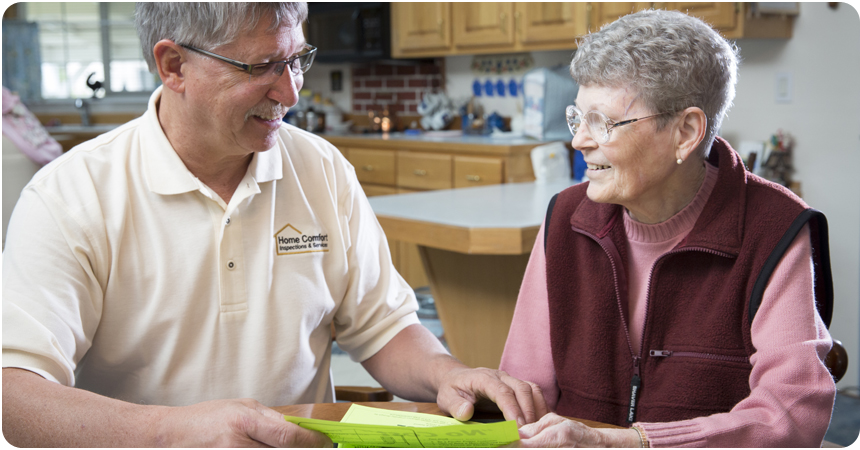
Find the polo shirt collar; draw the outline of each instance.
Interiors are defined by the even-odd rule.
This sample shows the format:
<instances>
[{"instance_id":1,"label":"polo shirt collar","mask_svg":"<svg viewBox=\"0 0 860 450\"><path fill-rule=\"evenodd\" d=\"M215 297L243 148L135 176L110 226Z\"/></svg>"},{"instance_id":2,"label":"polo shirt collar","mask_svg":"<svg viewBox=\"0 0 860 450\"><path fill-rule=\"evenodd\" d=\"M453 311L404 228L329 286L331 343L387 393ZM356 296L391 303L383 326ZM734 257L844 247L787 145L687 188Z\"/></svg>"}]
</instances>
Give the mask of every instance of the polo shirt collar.
<instances>
[{"instance_id":1,"label":"polo shirt collar","mask_svg":"<svg viewBox=\"0 0 860 450\"><path fill-rule=\"evenodd\" d=\"M147 109L143 116L143 126L140 140L141 144L144 174L148 187L152 192L163 195L179 194L199 190L199 180L189 171L168 140L159 122L157 112L157 105L161 96L163 86L159 86L150 97ZM282 158L280 148L283 144L279 138L278 143L272 148L264 152L254 154L248 172L258 183L281 179L283 175L282 166Z\"/></svg>"}]
</instances>

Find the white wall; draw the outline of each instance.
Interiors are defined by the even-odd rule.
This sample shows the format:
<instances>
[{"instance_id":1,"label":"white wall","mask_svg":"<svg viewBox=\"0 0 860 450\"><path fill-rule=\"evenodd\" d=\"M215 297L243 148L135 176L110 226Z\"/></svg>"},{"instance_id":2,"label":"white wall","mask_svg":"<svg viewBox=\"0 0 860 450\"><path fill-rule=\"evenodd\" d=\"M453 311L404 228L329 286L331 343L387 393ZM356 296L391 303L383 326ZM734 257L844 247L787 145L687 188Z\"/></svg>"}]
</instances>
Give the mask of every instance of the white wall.
<instances>
[{"instance_id":1,"label":"white wall","mask_svg":"<svg viewBox=\"0 0 860 450\"><path fill-rule=\"evenodd\" d=\"M796 19L792 38L788 40L738 40L742 57L735 103L723 125L721 134L735 146L742 140L766 140L780 128L795 136L794 179L801 181L804 200L811 206L824 212L828 219L835 295L835 311L830 331L834 338L842 341L849 354L849 370L839 387L860 385L860 330L857 325L860 320L860 16L850 4L840 3L835 11L825 3L801 3L800 15ZM788 72L793 79L792 102L785 104L775 102L775 80L777 72Z\"/></svg>"},{"instance_id":2,"label":"white wall","mask_svg":"<svg viewBox=\"0 0 860 450\"><path fill-rule=\"evenodd\" d=\"M450 56L445 58L446 80L446 92L456 105L465 104L472 96L472 82L477 79L483 82L489 79L494 82L500 79L507 83L512 77L521 82L524 75L529 70L503 75L491 75L473 72L471 68L473 56ZM483 96L479 98L486 114L496 112L505 117L513 116L522 110L522 93L515 97L506 96L502 97L495 96L491 97ZM573 50L532 52L533 63L531 69L542 67L553 67L561 65L568 66L572 58Z\"/></svg>"},{"instance_id":3,"label":"white wall","mask_svg":"<svg viewBox=\"0 0 860 450\"><path fill-rule=\"evenodd\" d=\"M345 113L350 113L352 109L352 88L351 65L346 63L336 64L315 62L310 69L304 76L304 83L303 88L311 90L314 94L319 93L324 98L328 98ZM342 74L342 90L337 92L332 91L331 86L331 72L339 70Z\"/></svg>"}]
</instances>

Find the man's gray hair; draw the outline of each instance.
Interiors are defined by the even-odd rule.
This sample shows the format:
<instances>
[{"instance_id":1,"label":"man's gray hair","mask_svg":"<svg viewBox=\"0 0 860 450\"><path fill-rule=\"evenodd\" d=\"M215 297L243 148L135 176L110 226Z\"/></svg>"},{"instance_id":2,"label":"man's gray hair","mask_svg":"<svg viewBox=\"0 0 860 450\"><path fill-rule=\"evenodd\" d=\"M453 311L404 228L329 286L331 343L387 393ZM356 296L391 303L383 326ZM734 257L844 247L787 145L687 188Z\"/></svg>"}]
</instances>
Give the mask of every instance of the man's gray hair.
<instances>
[{"instance_id":1,"label":"man's gray hair","mask_svg":"<svg viewBox=\"0 0 860 450\"><path fill-rule=\"evenodd\" d=\"M207 2L137 2L135 10L135 25L139 35L144 57L151 72L155 73L156 67L153 51L154 44L163 39L168 39L178 43L208 50L236 41L239 36L256 28L260 20L266 17L270 18L269 30L276 30L280 25L297 26L307 19L307 4L303 2L295 3Z\"/></svg>"},{"instance_id":2,"label":"man's gray hair","mask_svg":"<svg viewBox=\"0 0 860 450\"><path fill-rule=\"evenodd\" d=\"M701 20L677 11L647 10L625 16L582 38L572 61L570 70L573 78L580 85L618 88L631 87L654 113L677 112L695 106L703 109L708 121L708 130L698 150L706 155L734 98L739 58L737 47L729 42ZM656 117L658 130L671 121L671 116Z\"/></svg>"}]
</instances>

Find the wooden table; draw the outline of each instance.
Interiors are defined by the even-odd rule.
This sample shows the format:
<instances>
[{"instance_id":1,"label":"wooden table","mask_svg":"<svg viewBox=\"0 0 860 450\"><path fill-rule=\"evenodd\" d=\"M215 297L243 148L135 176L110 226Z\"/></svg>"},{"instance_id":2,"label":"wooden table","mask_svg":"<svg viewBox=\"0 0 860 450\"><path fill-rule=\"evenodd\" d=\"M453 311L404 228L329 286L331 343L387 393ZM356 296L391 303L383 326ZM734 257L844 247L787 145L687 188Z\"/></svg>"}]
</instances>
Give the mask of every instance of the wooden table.
<instances>
[{"instance_id":1,"label":"wooden table","mask_svg":"<svg viewBox=\"0 0 860 450\"><path fill-rule=\"evenodd\" d=\"M274 407L275 410L284 415L334 421L340 421L352 403L345 402L337 403L304 404ZM446 416L438 407L436 403L388 402L358 402L359 405L384 409L432 414ZM478 412L473 419L480 420L504 420L500 413L484 413ZM594 428L622 428L617 426L588 420L571 418Z\"/></svg>"},{"instance_id":2,"label":"wooden table","mask_svg":"<svg viewBox=\"0 0 860 450\"><path fill-rule=\"evenodd\" d=\"M417 243L449 348L454 356L469 366L498 368L512 318L519 290L532 247L552 196L573 184L569 179L552 183L518 183L469 188L372 197L369 201L389 239Z\"/></svg>"}]
</instances>

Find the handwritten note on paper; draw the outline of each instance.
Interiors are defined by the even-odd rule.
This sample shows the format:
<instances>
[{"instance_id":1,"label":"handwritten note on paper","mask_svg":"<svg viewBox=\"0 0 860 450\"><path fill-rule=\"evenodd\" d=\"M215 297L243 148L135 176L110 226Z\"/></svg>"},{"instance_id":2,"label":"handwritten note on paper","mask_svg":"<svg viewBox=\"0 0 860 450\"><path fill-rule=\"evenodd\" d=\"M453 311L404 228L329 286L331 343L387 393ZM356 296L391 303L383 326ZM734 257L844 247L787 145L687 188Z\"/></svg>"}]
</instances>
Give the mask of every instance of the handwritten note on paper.
<instances>
[{"instance_id":1,"label":"handwritten note on paper","mask_svg":"<svg viewBox=\"0 0 860 450\"><path fill-rule=\"evenodd\" d=\"M342 421L338 422L284 416L286 420L308 429L322 432L341 447L392 447L411 448L434 447L438 448L459 447L495 447L513 442L519 439L516 422L511 421L488 424L464 424L452 418L427 414L388 410L352 405ZM347 420L372 423L348 423Z\"/></svg>"}]
</instances>

